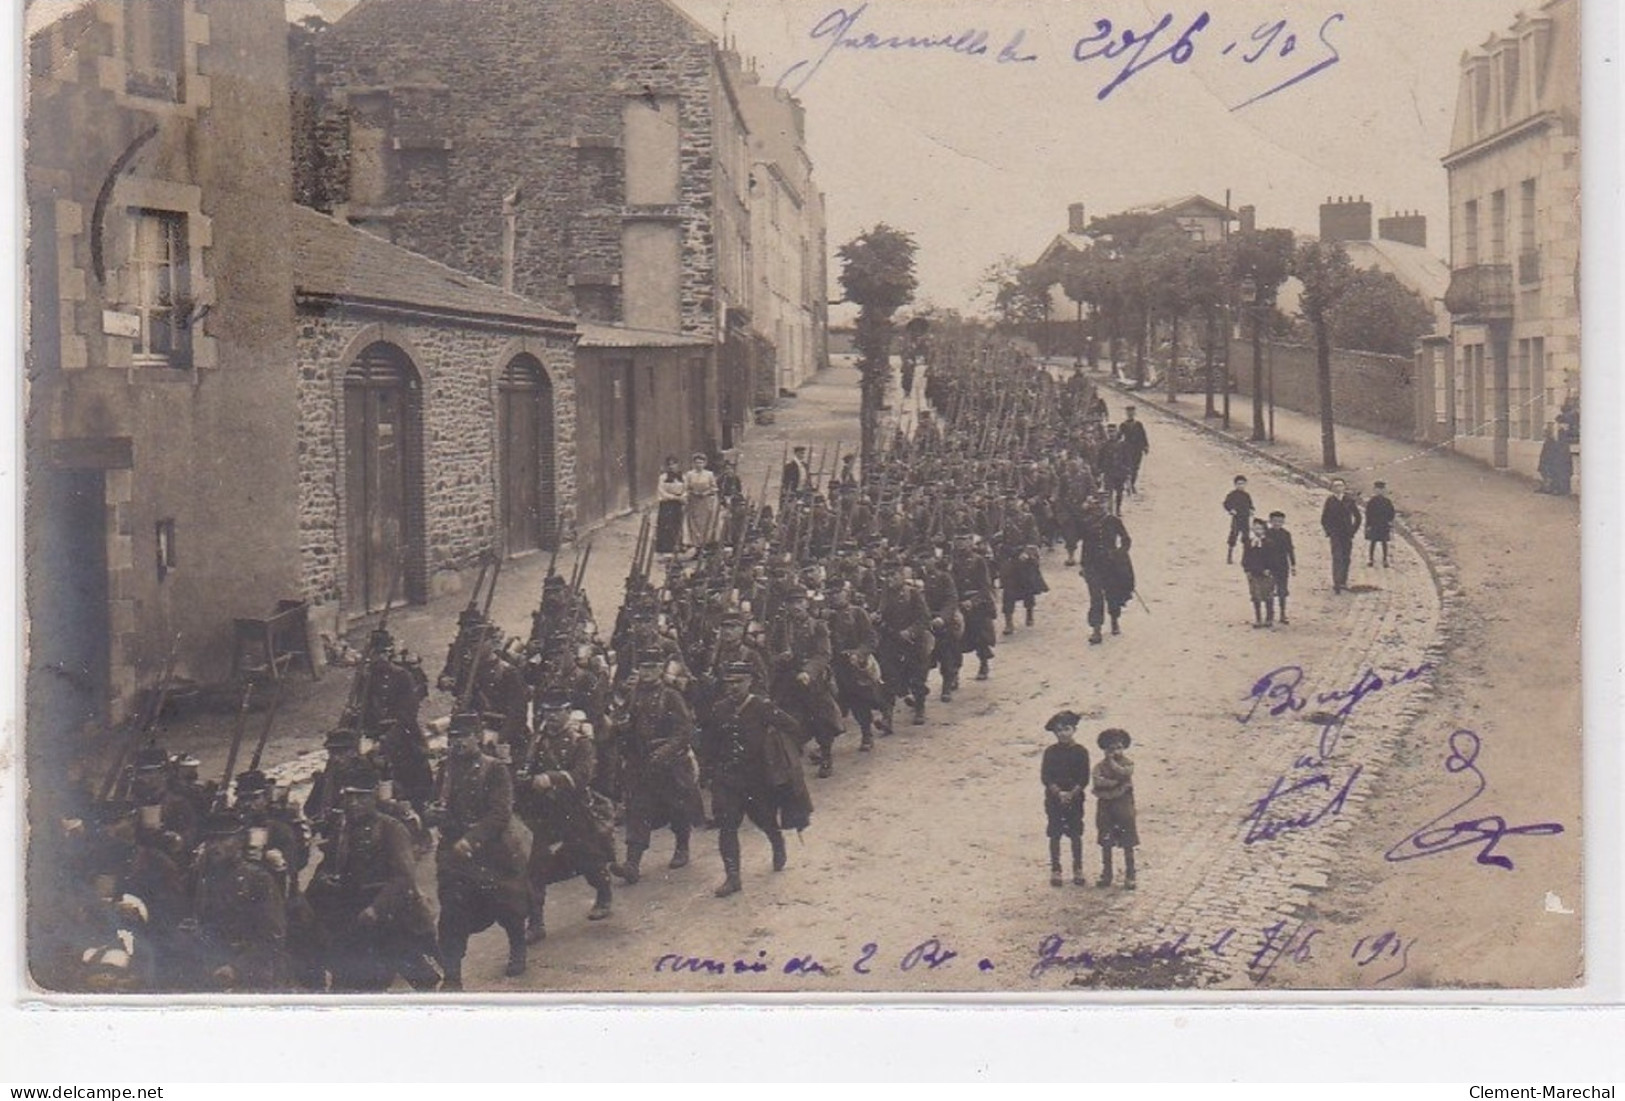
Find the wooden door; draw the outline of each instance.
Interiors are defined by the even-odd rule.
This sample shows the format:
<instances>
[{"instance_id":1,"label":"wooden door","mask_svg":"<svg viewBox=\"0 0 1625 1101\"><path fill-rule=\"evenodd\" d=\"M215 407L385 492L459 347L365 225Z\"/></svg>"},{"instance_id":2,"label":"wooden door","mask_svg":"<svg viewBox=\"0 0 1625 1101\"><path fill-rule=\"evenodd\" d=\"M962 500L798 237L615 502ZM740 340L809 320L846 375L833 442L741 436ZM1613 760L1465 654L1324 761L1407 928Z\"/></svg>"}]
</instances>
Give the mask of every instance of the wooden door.
<instances>
[{"instance_id":1,"label":"wooden door","mask_svg":"<svg viewBox=\"0 0 1625 1101\"><path fill-rule=\"evenodd\" d=\"M556 538L556 518L554 514L552 400L550 384L539 362L529 356L518 357L507 366L499 382L498 393L499 468L501 472L501 508L505 549L511 555L551 546Z\"/></svg>"},{"instance_id":2,"label":"wooden door","mask_svg":"<svg viewBox=\"0 0 1625 1101\"><path fill-rule=\"evenodd\" d=\"M402 352L382 343L366 350L345 377L345 412L348 593L358 613L381 610L393 594L395 602L421 598L412 594L412 579L406 576L411 542L410 496L416 410L413 376Z\"/></svg>"}]
</instances>

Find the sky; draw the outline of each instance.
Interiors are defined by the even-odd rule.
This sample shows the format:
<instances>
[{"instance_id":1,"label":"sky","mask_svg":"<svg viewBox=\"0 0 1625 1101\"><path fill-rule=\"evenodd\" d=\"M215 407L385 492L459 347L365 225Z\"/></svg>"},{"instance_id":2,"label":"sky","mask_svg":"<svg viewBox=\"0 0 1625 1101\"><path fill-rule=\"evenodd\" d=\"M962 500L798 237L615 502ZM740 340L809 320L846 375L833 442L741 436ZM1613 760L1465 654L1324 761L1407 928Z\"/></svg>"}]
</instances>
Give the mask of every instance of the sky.
<instances>
[{"instance_id":1,"label":"sky","mask_svg":"<svg viewBox=\"0 0 1625 1101\"><path fill-rule=\"evenodd\" d=\"M1083 202L1090 217L1191 192L1258 208L1260 224L1316 232L1319 204L1331 196L1365 196L1378 216L1413 209L1428 215L1431 251L1448 258L1447 179L1441 164L1453 123L1461 56L1541 0L1210 0L1206 9L1196 0L851 0L844 9L827 0L670 0L753 60L764 81L795 87L807 109L809 149L828 205L831 284L839 270L834 249L880 221L913 233L918 244L919 302L971 310L984 272L1003 255L1032 261L1066 224L1068 203ZM835 45L831 30L846 40L906 36L953 40L966 31L985 31L984 54L940 48L858 49ZM1111 20L1111 40L1145 35L1169 18L1137 58L1145 65L1100 98L1136 54L1087 58L1106 44L1097 21ZM346 10L351 0L289 0L290 13ZM31 25L83 0L35 0L27 14ZM1282 91L1237 110L1242 103L1333 57L1335 62ZM1206 13L1183 64L1164 54Z\"/></svg>"},{"instance_id":2,"label":"sky","mask_svg":"<svg viewBox=\"0 0 1625 1101\"><path fill-rule=\"evenodd\" d=\"M1327 197L1364 195L1378 216L1412 209L1428 215L1431 251L1448 257L1447 180L1441 163L1454 121L1460 57L1540 0L1210 0L1210 4L1136 0L872 0L840 9L826 0L675 0L696 20L731 39L770 84L798 63L829 55L809 78L806 64L785 78L807 106L809 148L827 201L831 250L879 221L913 232L919 245L920 300L961 309L971 305L983 272L1003 254L1031 261L1066 224L1068 203L1083 202L1090 217L1190 192L1258 207L1260 224L1316 232L1319 206ZM976 57L944 48L854 49L813 33L840 23L842 10L850 22L842 38L955 37L967 29L987 31L987 53ZM1112 39L1151 32L1167 15L1172 19L1139 58L1145 65L1100 99L1134 54L1095 58L1098 20L1112 20ZM1209 21L1191 36L1188 60L1154 60L1207 11ZM1240 109L1233 108L1333 56L1338 60L1292 86ZM1025 32L1011 56L1037 56L1034 61L995 60L1016 33Z\"/></svg>"}]
</instances>

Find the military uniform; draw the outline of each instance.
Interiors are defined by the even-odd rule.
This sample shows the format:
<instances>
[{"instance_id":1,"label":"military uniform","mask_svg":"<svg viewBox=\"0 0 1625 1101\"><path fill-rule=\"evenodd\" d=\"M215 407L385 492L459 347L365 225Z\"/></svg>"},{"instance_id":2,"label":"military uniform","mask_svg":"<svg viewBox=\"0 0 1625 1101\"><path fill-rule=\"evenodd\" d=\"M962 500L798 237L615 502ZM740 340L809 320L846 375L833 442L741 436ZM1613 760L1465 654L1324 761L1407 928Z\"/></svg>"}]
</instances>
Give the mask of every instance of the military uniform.
<instances>
[{"instance_id":1,"label":"military uniform","mask_svg":"<svg viewBox=\"0 0 1625 1101\"><path fill-rule=\"evenodd\" d=\"M249 859L243 848L242 823L233 817L218 816L205 827L209 837L196 872L193 907L196 931L192 954L199 984L235 992L272 992L284 989L288 982L286 901L279 876L259 861Z\"/></svg>"},{"instance_id":2,"label":"military uniform","mask_svg":"<svg viewBox=\"0 0 1625 1101\"><path fill-rule=\"evenodd\" d=\"M508 973L515 976L525 971L525 926L529 911L529 889L524 873L522 851L513 816L513 780L509 768L476 748L466 757L453 751L442 764L437 781L440 840L435 858L440 911L438 933L441 958L449 988L461 989L462 965L469 937L498 923L507 935L510 949ZM477 718L454 715L452 739L478 736Z\"/></svg>"},{"instance_id":3,"label":"military uniform","mask_svg":"<svg viewBox=\"0 0 1625 1101\"><path fill-rule=\"evenodd\" d=\"M742 667L730 667L728 679L741 687L731 687L713 725L703 732L701 749L713 779L713 807L718 829L719 850L726 877L716 893L721 897L741 890L741 856L738 829L747 817L768 835L772 848L774 870L783 870L788 856L782 831L804 829L810 821L812 805L801 766L800 749L805 737L795 719L766 698L747 691L749 670Z\"/></svg>"},{"instance_id":4,"label":"military uniform","mask_svg":"<svg viewBox=\"0 0 1625 1101\"><path fill-rule=\"evenodd\" d=\"M843 729L839 709L833 694L833 651L828 627L806 611L806 591L798 587L789 596L789 609L782 625L781 650L774 661L775 675L774 696L779 705L795 715L818 746L819 776L829 777L833 769L833 742Z\"/></svg>"},{"instance_id":5,"label":"military uniform","mask_svg":"<svg viewBox=\"0 0 1625 1101\"><path fill-rule=\"evenodd\" d=\"M964 618L960 608L959 594L948 559L936 559L926 571L923 594L932 616L932 628L935 641L932 659L942 679L940 700L948 703L959 684L959 674L963 664L961 645L964 629Z\"/></svg>"},{"instance_id":6,"label":"military uniform","mask_svg":"<svg viewBox=\"0 0 1625 1101\"><path fill-rule=\"evenodd\" d=\"M669 824L676 841L671 867L680 868L688 864L691 829L704 820L703 803L690 750L695 724L694 714L680 691L654 678L660 668L652 658L645 658L629 702L627 722L617 737L622 751L622 786L625 799L627 862L614 870L631 884L639 879L641 857L649 846L653 830Z\"/></svg>"},{"instance_id":7,"label":"military uniform","mask_svg":"<svg viewBox=\"0 0 1625 1101\"><path fill-rule=\"evenodd\" d=\"M1088 587L1090 602L1087 621L1092 630L1090 643L1098 643L1102 640L1101 629L1109 612L1113 634L1120 634L1119 621L1122 609L1132 596L1135 586L1132 561L1129 555L1132 541L1121 520L1094 507L1087 512L1080 545L1081 573Z\"/></svg>"},{"instance_id":8,"label":"military uniform","mask_svg":"<svg viewBox=\"0 0 1625 1101\"><path fill-rule=\"evenodd\" d=\"M545 906L547 886L583 875L597 895L588 919L597 921L610 916L612 897L609 868L614 856L612 814L607 801L592 788L598 752L591 733L558 706L567 701L550 700L530 758L519 772L517 804L533 839L527 873L530 890L530 941L534 943L545 935Z\"/></svg>"},{"instance_id":9,"label":"military uniform","mask_svg":"<svg viewBox=\"0 0 1625 1101\"><path fill-rule=\"evenodd\" d=\"M306 893L317 926L321 968L331 976L332 990L365 993L385 991L398 974L419 991L434 990L441 977L433 961L436 948L434 920L416 885L411 835L399 821L378 812L375 804L355 813L340 809L341 820L326 841L322 858ZM377 793L377 775L364 764L350 769L340 783L344 790Z\"/></svg>"}]
</instances>

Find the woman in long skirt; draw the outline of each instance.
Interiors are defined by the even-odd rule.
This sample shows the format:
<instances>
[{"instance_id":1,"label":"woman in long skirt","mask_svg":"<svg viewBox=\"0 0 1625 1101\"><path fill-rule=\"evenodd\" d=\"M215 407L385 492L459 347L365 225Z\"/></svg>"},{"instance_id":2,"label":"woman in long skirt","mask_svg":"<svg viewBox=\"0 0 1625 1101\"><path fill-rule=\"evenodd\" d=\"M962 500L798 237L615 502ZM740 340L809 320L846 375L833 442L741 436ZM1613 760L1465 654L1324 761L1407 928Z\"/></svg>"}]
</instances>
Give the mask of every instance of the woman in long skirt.
<instances>
[{"instance_id":1,"label":"woman in long skirt","mask_svg":"<svg viewBox=\"0 0 1625 1101\"><path fill-rule=\"evenodd\" d=\"M686 490L683 475L675 457L669 455L665 460L663 471L657 487L657 514L655 536L655 553L666 555L676 554L681 550Z\"/></svg>"},{"instance_id":2,"label":"woman in long skirt","mask_svg":"<svg viewBox=\"0 0 1625 1101\"><path fill-rule=\"evenodd\" d=\"M709 469L706 457L701 453L695 453L692 457L692 468L683 476L686 493L686 511L689 544L702 548L714 540L713 527L718 505L716 475Z\"/></svg>"}]
</instances>

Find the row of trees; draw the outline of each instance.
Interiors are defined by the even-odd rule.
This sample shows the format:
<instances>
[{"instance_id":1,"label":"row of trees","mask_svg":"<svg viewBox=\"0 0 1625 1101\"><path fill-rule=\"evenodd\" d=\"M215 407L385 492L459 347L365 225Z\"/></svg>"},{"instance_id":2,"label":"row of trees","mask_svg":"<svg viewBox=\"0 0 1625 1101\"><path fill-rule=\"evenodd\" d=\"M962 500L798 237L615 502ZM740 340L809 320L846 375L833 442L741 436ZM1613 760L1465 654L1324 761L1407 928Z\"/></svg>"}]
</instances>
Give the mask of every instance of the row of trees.
<instances>
[{"instance_id":1,"label":"row of trees","mask_svg":"<svg viewBox=\"0 0 1625 1101\"><path fill-rule=\"evenodd\" d=\"M1069 253L1053 263L1020 264L1007 259L989 270L983 284L998 321L1017 326L1049 320L1054 286L1091 318L1090 347L1103 340L1115 371L1127 343L1133 347L1134 376L1144 385L1154 341L1166 335L1169 401L1175 400L1181 376L1180 342L1187 325L1200 327L1205 355L1203 374L1207 416L1215 416L1216 350L1223 329L1238 312L1250 321L1253 349L1253 439L1264 439L1263 335L1266 328L1312 339L1317 349L1324 464L1336 469L1330 363L1332 347L1408 356L1417 338L1433 328L1433 313L1425 301L1387 273L1355 270L1341 245L1295 239L1288 229L1249 230L1218 242L1195 241L1166 214L1123 213L1093 220L1087 230L1095 247ZM1287 318L1276 309L1279 290L1292 277L1302 283L1298 318Z\"/></svg>"}]
</instances>

